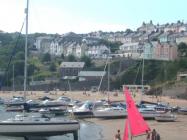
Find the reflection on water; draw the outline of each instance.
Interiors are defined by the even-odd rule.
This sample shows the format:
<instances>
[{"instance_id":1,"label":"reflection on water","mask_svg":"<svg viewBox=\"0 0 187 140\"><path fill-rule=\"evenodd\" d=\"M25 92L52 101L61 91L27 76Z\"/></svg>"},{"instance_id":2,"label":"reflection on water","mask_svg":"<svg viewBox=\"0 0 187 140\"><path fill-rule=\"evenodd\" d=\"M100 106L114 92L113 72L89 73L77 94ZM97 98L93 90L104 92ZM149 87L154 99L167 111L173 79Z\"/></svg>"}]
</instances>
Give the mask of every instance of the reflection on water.
<instances>
[{"instance_id":1,"label":"reflection on water","mask_svg":"<svg viewBox=\"0 0 187 140\"><path fill-rule=\"evenodd\" d=\"M79 140L102 140L102 127L94 124L94 123L81 120L80 123ZM73 140L73 135L71 134L67 134L65 135L59 136L55 136L46 138L42 137L32 137L28 139L30 140ZM0 120L2 120L13 117L17 114L19 113L10 113L10 112L8 113L1 110ZM24 138L16 137L8 137L0 136L0 140L24 140Z\"/></svg>"}]
</instances>

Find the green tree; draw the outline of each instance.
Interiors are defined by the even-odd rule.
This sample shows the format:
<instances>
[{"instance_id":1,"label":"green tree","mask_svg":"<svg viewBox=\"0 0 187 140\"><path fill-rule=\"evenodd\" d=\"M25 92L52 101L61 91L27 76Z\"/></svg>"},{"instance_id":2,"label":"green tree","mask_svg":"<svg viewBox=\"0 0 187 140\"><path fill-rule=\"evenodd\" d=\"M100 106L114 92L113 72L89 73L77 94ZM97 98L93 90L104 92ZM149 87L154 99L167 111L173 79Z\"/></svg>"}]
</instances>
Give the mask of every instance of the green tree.
<instances>
[{"instance_id":1,"label":"green tree","mask_svg":"<svg viewBox=\"0 0 187 140\"><path fill-rule=\"evenodd\" d=\"M49 53L45 53L47 54L44 54L42 58L42 62L50 62L51 60L51 55Z\"/></svg>"},{"instance_id":2,"label":"green tree","mask_svg":"<svg viewBox=\"0 0 187 140\"><path fill-rule=\"evenodd\" d=\"M63 59L65 58L65 57L63 53L61 55L62 60Z\"/></svg>"},{"instance_id":3,"label":"green tree","mask_svg":"<svg viewBox=\"0 0 187 140\"><path fill-rule=\"evenodd\" d=\"M187 57L187 44L182 42L178 45L178 51L179 57Z\"/></svg>"},{"instance_id":4,"label":"green tree","mask_svg":"<svg viewBox=\"0 0 187 140\"><path fill-rule=\"evenodd\" d=\"M14 62L15 72L15 76L19 75L22 76L24 75L24 60L18 60Z\"/></svg>"},{"instance_id":5,"label":"green tree","mask_svg":"<svg viewBox=\"0 0 187 140\"><path fill-rule=\"evenodd\" d=\"M73 62L77 60L76 59L74 55L70 54L71 55L68 55L67 59L69 62Z\"/></svg>"},{"instance_id":6,"label":"green tree","mask_svg":"<svg viewBox=\"0 0 187 140\"><path fill-rule=\"evenodd\" d=\"M28 75L31 76L34 74L36 67L34 64L29 64L28 69Z\"/></svg>"},{"instance_id":7,"label":"green tree","mask_svg":"<svg viewBox=\"0 0 187 140\"><path fill-rule=\"evenodd\" d=\"M52 62L49 67L49 70L52 72L56 71L56 66L54 62Z\"/></svg>"},{"instance_id":8,"label":"green tree","mask_svg":"<svg viewBox=\"0 0 187 140\"><path fill-rule=\"evenodd\" d=\"M15 59L20 60L24 60L25 59L25 55L24 52L18 52L17 54L16 52Z\"/></svg>"},{"instance_id":9,"label":"green tree","mask_svg":"<svg viewBox=\"0 0 187 140\"><path fill-rule=\"evenodd\" d=\"M92 65L90 57L89 57L85 55L81 57L81 61L85 62L85 66L88 67L90 67Z\"/></svg>"}]
</instances>

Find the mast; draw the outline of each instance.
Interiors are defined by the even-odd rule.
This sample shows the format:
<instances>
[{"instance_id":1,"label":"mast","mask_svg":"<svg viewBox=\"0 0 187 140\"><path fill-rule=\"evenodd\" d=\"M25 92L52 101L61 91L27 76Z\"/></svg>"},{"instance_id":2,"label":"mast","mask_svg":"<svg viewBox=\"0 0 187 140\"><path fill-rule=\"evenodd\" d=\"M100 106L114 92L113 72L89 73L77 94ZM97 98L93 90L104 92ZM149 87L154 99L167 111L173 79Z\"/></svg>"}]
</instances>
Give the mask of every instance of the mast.
<instances>
[{"instance_id":1,"label":"mast","mask_svg":"<svg viewBox=\"0 0 187 140\"><path fill-rule=\"evenodd\" d=\"M15 87L14 78L14 63L13 65L13 69L12 67L13 72L12 76L13 80L12 86L13 84L12 88L14 89L11 90L15 91Z\"/></svg>"},{"instance_id":2,"label":"mast","mask_svg":"<svg viewBox=\"0 0 187 140\"><path fill-rule=\"evenodd\" d=\"M25 10L26 18L26 28L25 43L25 58L24 73L24 99L26 102L26 97L27 83L27 55L28 41L28 12L29 8L28 10L29 6L29 0L27 0L27 5Z\"/></svg>"},{"instance_id":3,"label":"mast","mask_svg":"<svg viewBox=\"0 0 187 140\"><path fill-rule=\"evenodd\" d=\"M141 80L142 88L142 92L140 101L142 101L144 92L144 53L145 49L143 45L143 50L142 63L142 82Z\"/></svg>"},{"instance_id":4,"label":"mast","mask_svg":"<svg viewBox=\"0 0 187 140\"><path fill-rule=\"evenodd\" d=\"M110 86L110 57L108 55L108 92L107 97L109 102L109 98Z\"/></svg>"}]
</instances>

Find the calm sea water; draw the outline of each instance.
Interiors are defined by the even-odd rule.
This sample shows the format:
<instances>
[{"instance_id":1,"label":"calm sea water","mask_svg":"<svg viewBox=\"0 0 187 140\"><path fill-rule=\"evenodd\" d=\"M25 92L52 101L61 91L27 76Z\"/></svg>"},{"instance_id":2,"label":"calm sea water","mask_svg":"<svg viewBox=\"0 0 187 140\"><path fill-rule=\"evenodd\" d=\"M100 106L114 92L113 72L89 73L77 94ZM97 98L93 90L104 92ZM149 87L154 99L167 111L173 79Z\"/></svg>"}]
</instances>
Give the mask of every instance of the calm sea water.
<instances>
[{"instance_id":1,"label":"calm sea water","mask_svg":"<svg viewBox=\"0 0 187 140\"><path fill-rule=\"evenodd\" d=\"M80 125L79 136L79 140L102 140L103 136L102 135L102 127L95 124L94 123L82 120L80 120ZM67 134L65 135L60 136L46 137L48 138L40 137L35 137L28 139L31 140L73 140L73 135L71 134ZM4 120L8 118L14 117L17 113L18 114L20 113L10 112L5 112L3 107L1 105L0 107L0 120ZM0 136L0 140L24 140L24 138L14 137L8 137Z\"/></svg>"}]
</instances>

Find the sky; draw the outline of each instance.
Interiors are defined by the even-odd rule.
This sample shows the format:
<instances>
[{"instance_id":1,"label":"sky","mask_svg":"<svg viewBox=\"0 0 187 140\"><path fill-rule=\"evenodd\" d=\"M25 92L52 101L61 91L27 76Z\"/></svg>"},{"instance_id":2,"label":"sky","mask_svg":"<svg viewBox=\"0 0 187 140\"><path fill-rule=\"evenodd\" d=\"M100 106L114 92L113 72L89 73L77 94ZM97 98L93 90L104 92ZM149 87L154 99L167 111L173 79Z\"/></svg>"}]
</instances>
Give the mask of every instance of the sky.
<instances>
[{"instance_id":1,"label":"sky","mask_svg":"<svg viewBox=\"0 0 187 140\"><path fill-rule=\"evenodd\" d=\"M162 24L176 22L179 20L187 22L187 13L186 9L187 5L187 0L29 0L29 33L41 32L46 33L53 33L63 34L69 32L82 33L86 33L100 30L109 32L112 31L124 31L128 28L135 30L140 26L141 26L143 21L148 22L152 20L154 24ZM0 0L0 30L7 32L11 32L20 31L23 22L25 18L24 10L26 6L26 0Z\"/></svg>"}]
</instances>

